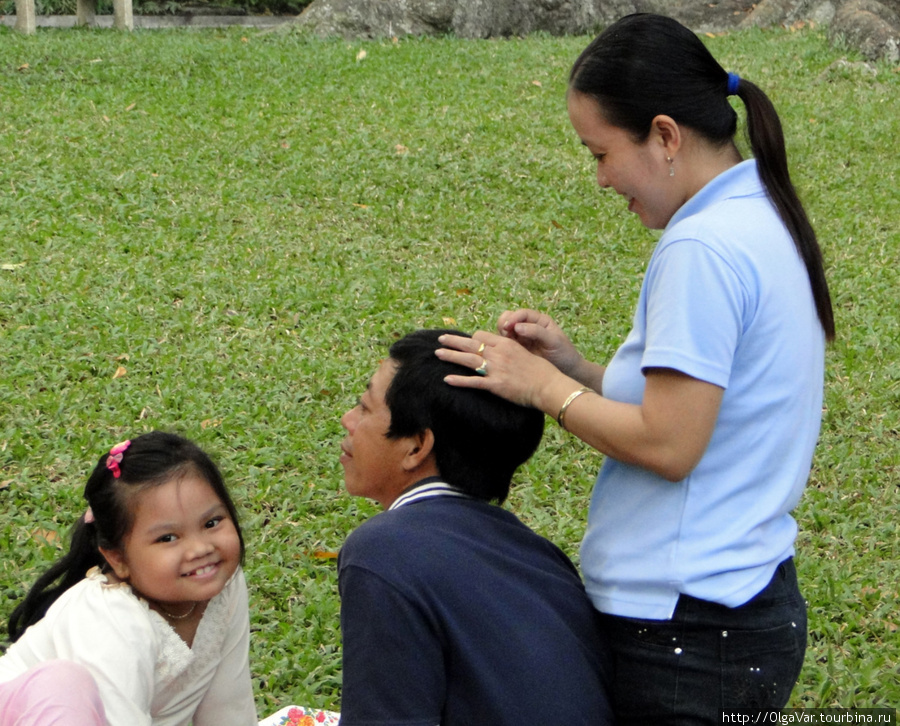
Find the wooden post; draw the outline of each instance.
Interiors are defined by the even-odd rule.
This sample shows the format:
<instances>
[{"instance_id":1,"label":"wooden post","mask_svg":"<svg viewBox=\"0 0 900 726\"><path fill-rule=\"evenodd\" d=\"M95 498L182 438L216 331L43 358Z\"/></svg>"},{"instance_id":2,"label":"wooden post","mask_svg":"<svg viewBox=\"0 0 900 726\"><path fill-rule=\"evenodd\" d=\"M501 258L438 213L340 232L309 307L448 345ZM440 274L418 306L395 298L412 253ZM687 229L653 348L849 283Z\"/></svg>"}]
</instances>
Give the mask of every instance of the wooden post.
<instances>
[{"instance_id":1,"label":"wooden post","mask_svg":"<svg viewBox=\"0 0 900 726\"><path fill-rule=\"evenodd\" d=\"M132 4L132 0L113 0L114 16L114 27L119 30L133 30L134 26Z\"/></svg>"},{"instance_id":2,"label":"wooden post","mask_svg":"<svg viewBox=\"0 0 900 726\"><path fill-rule=\"evenodd\" d=\"M32 34L36 32L36 18L34 0L16 0L16 18L15 29L26 34ZM121 30L133 31L134 25L132 0L113 0L114 14L114 28ZM96 0L76 0L76 26L94 25L96 12Z\"/></svg>"},{"instance_id":3,"label":"wooden post","mask_svg":"<svg viewBox=\"0 0 900 726\"><path fill-rule=\"evenodd\" d=\"M15 29L26 34L32 34L36 32L36 20L34 0L16 0L16 20Z\"/></svg>"},{"instance_id":4,"label":"wooden post","mask_svg":"<svg viewBox=\"0 0 900 726\"><path fill-rule=\"evenodd\" d=\"M96 0L77 0L76 5L76 26L91 26L95 23L96 5Z\"/></svg>"}]
</instances>

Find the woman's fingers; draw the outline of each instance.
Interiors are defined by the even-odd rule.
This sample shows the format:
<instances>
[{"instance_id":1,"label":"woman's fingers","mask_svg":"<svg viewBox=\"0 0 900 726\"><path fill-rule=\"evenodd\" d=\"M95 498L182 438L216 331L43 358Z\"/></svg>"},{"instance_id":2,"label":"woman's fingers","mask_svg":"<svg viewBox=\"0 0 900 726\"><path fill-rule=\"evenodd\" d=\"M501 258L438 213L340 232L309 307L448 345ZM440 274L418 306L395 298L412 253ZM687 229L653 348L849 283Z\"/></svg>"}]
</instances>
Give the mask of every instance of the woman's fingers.
<instances>
[{"instance_id":1,"label":"woman's fingers","mask_svg":"<svg viewBox=\"0 0 900 726\"><path fill-rule=\"evenodd\" d=\"M438 342L448 351L453 351L481 358L487 349L490 342L488 338L497 337L479 330L472 338L450 334L446 334L439 337ZM444 360L452 360L452 362L458 362L464 365L469 365L465 360L474 361L471 358L467 359L461 359L457 357L448 357ZM476 367L480 362L480 360L474 360Z\"/></svg>"},{"instance_id":2,"label":"woman's fingers","mask_svg":"<svg viewBox=\"0 0 900 726\"><path fill-rule=\"evenodd\" d=\"M453 386L486 390L521 405L531 405L534 385L547 377L534 369L535 364L547 366L546 362L530 353L515 341L479 330L471 339L448 334L440 337L439 341L443 347L436 350L436 354L440 359L467 367L478 375L447 375L444 381Z\"/></svg>"},{"instance_id":3,"label":"woman's fingers","mask_svg":"<svg viewBox=\"0 0 900 726\"><path fill-rule=\"evenodd\" d=\"M465 388L488 388L486 377L488 373L489 364L484 355L487 350L486 342L477 338L466 338L461 336L445 335L439 338L439 342L445 347L436 350L435 355L442 360L469 368L476 372L477 376L465 375L450 375L444 378L448 384Z\"/></svg>"},{"instance_id":4,"label":"woman's fingers","mask_svg":"<svg viewBox=\"0 0 900 726\"><path fill-rule=\"evenodd\" d=\"M497 326L499 334L505 337L516 337L516 326L522 323L530 323L539 324L540 318L545 317L549 320L549 317L530 309L519 309L511 311L506 311L499 316Z\"/></svg>"}]
</instances>

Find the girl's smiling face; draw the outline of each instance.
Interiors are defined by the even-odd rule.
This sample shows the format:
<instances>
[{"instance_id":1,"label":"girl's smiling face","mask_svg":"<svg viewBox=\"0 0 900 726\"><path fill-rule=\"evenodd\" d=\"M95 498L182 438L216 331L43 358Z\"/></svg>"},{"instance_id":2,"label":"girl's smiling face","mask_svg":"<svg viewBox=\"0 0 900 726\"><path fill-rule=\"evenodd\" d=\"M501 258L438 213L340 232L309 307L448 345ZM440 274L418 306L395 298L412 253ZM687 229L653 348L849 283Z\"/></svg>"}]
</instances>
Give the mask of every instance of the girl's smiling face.
<instances>
[{"instance_id":1,"label":"girl's smiling face","mask_svg":"<svg viewBox=\"0 0 900 726\"><path fill-rule=\"evenodd\" d=\"M597 161L597 182L603 188L611 187L628 201L628 210L637 214L645 226L651 229L663 229L685 199L678 199L678 191L670 176L666 148L654 131L641 143L636 142L630 132L607 122L597 101L592 97L570 89L567 96L568 111L571 123L581 140Z\"/></svg>"},{"instance_id":2,"label":"girl's smiling face","mask_svg":"<svg viewBox=\"0 0 900 726\"><path fill-rule=\"evenodd\" d=\"M159 611L160 602L168 613L185 611L191 604L207 601L220 593L240 563L240 538L226 507L206 480L193 471L188 471L157 486L151 486L136 494L132 502L134 519L132 529L124 538L120 549L102 551L118 579L129 583L135 592L149 601L151 608Z\"/></svg>"}]
</instances>

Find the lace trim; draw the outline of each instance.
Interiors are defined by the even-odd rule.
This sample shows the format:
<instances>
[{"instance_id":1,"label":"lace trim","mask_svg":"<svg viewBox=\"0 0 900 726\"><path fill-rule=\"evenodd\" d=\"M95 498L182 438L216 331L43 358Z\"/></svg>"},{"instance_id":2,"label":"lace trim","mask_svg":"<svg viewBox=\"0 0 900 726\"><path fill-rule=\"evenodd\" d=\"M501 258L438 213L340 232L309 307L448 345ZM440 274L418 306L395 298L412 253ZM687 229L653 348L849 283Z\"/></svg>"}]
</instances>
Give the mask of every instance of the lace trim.
<instances>
[{"instance_id":1,"label":"lace trim","mask_svg":"<svg viewBox=\"0 0 900 726\"><path fill-rule=\"evenodd\" d=\"M228 631L229 619L228 605L225 597L233 578L220 593L210 600L198 625L192 648L184 642L162 615L151 609L143 598L135 596L129 584L124 582L110 583L108 577L97 566L86 572L86 578L100 581L103 588L112 589L125 589L141 604L147 613L160 645L160 650L155 669L155 681L164 689L180 690L177 683L189 684L194 680L190 677L194 671L203 670L210 663L218 660Z\"/></svg>"},{"instance_id":2,"label":"lace trim","mask_svg":"<svg viewBox=\"0 0 900 726\"><path fill-rule=\"evenodd\" d=\"M167 621L158 613L151 610L151 621L161 643L161 652L156 667L157 681L163 689L174 688L177 693L177 682L186 685L194 682L194 672L207 670L209 664L220 660L222 644L228 631L227 603L223 597L224 591L209 602L197 628L192 647L188 647Z\"/></svg>"}]
</instances>

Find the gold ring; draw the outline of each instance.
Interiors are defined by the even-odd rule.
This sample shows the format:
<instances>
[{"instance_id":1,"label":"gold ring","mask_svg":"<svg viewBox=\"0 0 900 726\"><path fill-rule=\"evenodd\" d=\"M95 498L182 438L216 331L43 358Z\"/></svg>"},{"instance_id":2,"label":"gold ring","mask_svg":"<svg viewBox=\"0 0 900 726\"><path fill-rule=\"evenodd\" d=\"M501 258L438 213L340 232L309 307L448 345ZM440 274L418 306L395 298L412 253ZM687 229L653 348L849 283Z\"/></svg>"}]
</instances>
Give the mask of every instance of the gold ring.
<instances>
[{"instance_id":1,"label":"gold ring","mask_svg":"<svg viewBox=\"0 0 900 726\"><path fill-rule=\"evenodd\" d=\"M485 349L485 344L483 341L476 352L478 355L482 355Z\"/></svg>"},{"instance_id":2,"label":"gold ring","mask_svg":"<svg viewBox=\"0 0 900 726\"><path fill-rule=\"evenodd\" d=\"M481 376L487 376L487 363L486 359L484 359L479 367L475 369L475 373Z\"/></svg>"}]
</instances>

